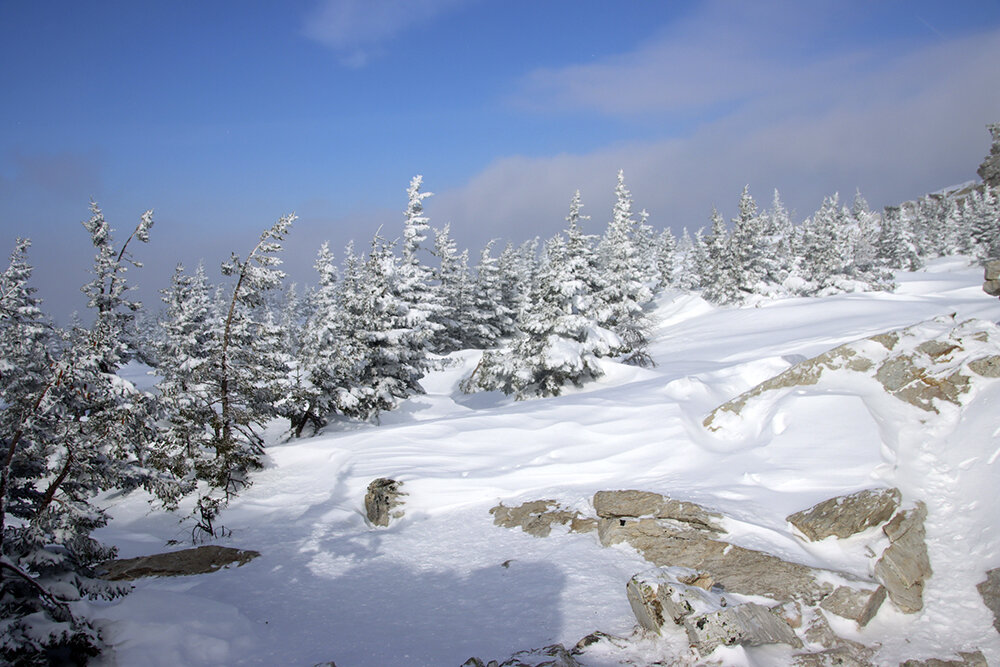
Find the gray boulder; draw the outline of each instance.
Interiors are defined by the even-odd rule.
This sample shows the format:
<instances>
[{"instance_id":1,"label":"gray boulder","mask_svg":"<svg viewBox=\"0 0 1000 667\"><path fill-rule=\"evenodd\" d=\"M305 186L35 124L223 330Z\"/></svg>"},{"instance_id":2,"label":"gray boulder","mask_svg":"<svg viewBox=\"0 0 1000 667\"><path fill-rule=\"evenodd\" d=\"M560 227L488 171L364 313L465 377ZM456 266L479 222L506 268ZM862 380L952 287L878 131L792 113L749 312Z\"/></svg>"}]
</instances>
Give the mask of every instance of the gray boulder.
<instances>
[{"instance_id":1,"label":"gray boulder","mask_svg":"<svg viewBox=\"0 0 1000 667\"><path fill-rule=\"evenodd\" d=\"M866 626L879 610L886 597L887 592L884 586L878 586L873 589L865 588L853 588L846 586L839 586L819 603L821 608L838 616L854 620L860 628Z\"/></svg>"},{"instance_id":2,"label":"gray boulder","mask_svg":"<svg viewBox=\"0 0 1000 667\"><path fill-rule=\"evenodd\" d=\"M787 517L788 521L813 542L832 536L846 538L889 520L900 505L900 491L893 489L867 489L849 495L832 498L822 502L808 509L793 514Z\"/></svg>"},{"instance_id":3,"label":"gray boulder","mask_svg":"<svg viewBox=\"0 0 1000 667\"><path fill-rule=\"evenodd\" d=\"M399 490L403 483L387 478L379 478L374 480L369 484L365 498L365 505L367 518L373 525L384 527L389 525L390 519L403 517L404 511L395 509L402 504L401 496L407 495Z\"/></svg>"},{"instance_id":4,"label":"gray boulder","mask_svg":"<svg viewBox=\"0 0 1000 667\"><path fill-rule=\"evenodd\" d=\"M605 519L632 518L647 517L675 521L699 530L705 530L713 532L724 532L718 522L722 519L722 515L708 510L694 503L671 499L655 492L632 490L620 490L618 491L601 491L594 494L593 503L598 517Z\"/></svg>"},{"instance_id":5,"label":"gray boulder","mask_svg":"<svg viewBox=\"0 0 1000 667\"><path fill-rule=\"evenodd\" d=\"M981 596L985 604L993 614L994 620L993 624L995 629L1000 633L1000 568L995 568L986 573L987 579L977 585L977 589Z\"/></svg>"},{"instance_id":6,"label":"gray boulder","mask_svg":"<svg viewBox=\"0 0 1000 667\"><path fill-rule=\"evenodd\" d=\"M986 262L984 266L984 279L983 290L988 294L992 296L1000 296L1000 258Z\"/></svg>"},{"instance_id":7,"label":"gray boulder","mask_svg":"<svg viewBox=\"0 0 1000 667\"><path fill-rule=\"evenodd\" d=\"M875 567L875 578L884 585L891 601L904 613L916 613L923 608L922 593L925 580L931 576L932 572L925 542L924 521L926 517L926 506L919 501L915 509L900 512L882 529L890 541L890 545L883 553Z\"/></svg>"},{"instance_id":8,"label":"gray boulder","mask_svg":"<svg viewBox=\"0 0 1000 667\"><path fill-rule=\"evenodd\" d=\"M214 545L206 545L194 548L134 558L105 561L98 568L105 580L133 580L145 577L183 576L210 573L234 564L241 566L259 556L259 552Z\"/></svg>"}]
</instances>

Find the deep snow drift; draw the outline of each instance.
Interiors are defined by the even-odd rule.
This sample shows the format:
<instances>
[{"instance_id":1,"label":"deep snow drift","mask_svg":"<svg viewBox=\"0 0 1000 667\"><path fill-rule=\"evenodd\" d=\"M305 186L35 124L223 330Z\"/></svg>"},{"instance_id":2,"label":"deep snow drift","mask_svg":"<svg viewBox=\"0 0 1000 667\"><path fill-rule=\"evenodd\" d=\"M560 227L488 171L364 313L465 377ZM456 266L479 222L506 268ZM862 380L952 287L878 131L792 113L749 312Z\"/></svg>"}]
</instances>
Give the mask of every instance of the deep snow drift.
<instances>
[{"instance_id":1,"label":"deep snow drift","mask_svg":"<svg viewBox=\"0 0 1000 667\"><path fill-rule=\"evenodd\" d=\"M903 616L887 603L867 628L843 630L864 643L883 645L875 660L886 664L980 648L992 665L1000 662L1000 638L974 588L988 569L1000 566L1000 380L984 381L968 399L960 420L956 408L924 422L921 411L901 402L867 400L846 388L828 394L820 387L781 395L767 409L768 421L711 433L700 424L710 410L797 362L847 342L942 315L1000 321L1000 301L981 292L981 270L961 258L935 260L923 271L899 274L897 292L777 300L752 308L716 308L689 294L667 293L659 301L650 370L605 363L605 378L562 397L515 403L499 394L462 395L457 384L474 366L480 353L459 353L422 381L427 394L407 401L379 425L333 426L317 437L284 443L282 423L273 426L268 466L224 514L221 522L234 533L222 544L261 551L261 557L240 568L185 578L139 580L132 595L115 603L86 604L117 648L103 663L125 665L309 665L332 660L340 667L390 665L458 666L471 656L501 660L515 651L559 642L570 646L595 629L630 636L636 624L623 590L630 575L651 567L627 544L601 549L595 534L569 534L558 528L546 539L494 526L488 510L502 500L508 505L546 497L584 511L598 490L637 488L696 502L727 514L727 540L796 561L868 575L864 545L873 535L808 544L794 535L784 516L830 497L872 486L898 486L905 501L924 500L928 505L927 538L934 574L925 591L923 613ZM128 557L184 547L191 528L134 496L108 498L114 519L98 536ZM366 526L362 501L369 481L384 476L404 481L406 516L385 529ZM711 656L728 664L781 665L789 653L764 647L722 650ZM684 644L669 636L636 640L628 651L637 660L667 659ZM585 665L616 665L592 655Z\"/></svg>"}]
</instances>

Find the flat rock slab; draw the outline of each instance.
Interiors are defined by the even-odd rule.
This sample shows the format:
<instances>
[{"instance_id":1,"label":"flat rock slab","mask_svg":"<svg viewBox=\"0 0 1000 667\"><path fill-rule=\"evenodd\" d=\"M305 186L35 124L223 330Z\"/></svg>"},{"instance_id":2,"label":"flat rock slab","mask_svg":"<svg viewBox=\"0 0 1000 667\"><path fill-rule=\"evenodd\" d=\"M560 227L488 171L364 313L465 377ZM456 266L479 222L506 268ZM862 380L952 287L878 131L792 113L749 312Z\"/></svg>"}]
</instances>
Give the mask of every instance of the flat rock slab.
<instances>
[{"instance_id":1,"label":"flat rock slab","mask_svg":"<svg viewBox=\"0 0 1000 667\"><path fill-rule=\"evenodd\" d=\"M616 491L600 491L595 494L593 502L598 517L602 518L649 517L659 519L666 519L688 524L695 528L715 532L724 532L719 522L722 518L721 514L709 511L697 504L673 499L654 492L634 490L618 490Z\"/></svg>"},{"instance_id":2,"label":"flat rock slab","mask_svg":"<svg viewBox=\"0 0 1000 667\"><path fill-rule=\"evenodd\" d=\"M106 572L102 577L109 580L133 580L145 577L183 576L210 573L234 564L241 566L260 555L259 552L212 545L206 545L195 548L128 559L105 561L100 567Z\"/></svg>"},{"instance_id":3,"label":"flat rock slab","mask_svg":"<svg viewBox=\"0 0 1000 667\"><path fill-rule=\"evenodd\" d=\"M876 579L884 585L892 602L904 613L918 613L923 607L922 594L925 580L931 576L932 572L926 545L924 523L927 513L925 504L919 501L916 508L898 513L883 529L890 541L890 545L876 564L874 571Z\"/></svg>"},{"instance_id":4,"label":"flat rock slab","mask_svg":"<svg viewBox=\"0 0 1000 667\"><path fill-rule=\"evenodd\" d=\"M867 489L848 495L831 498L808 509L793 514L787 517L788 521L813 542L832 536L846 538L888 521L899 507L900 501L900 493L896 488L888 489Z\"/></svg>"}]
</instances>

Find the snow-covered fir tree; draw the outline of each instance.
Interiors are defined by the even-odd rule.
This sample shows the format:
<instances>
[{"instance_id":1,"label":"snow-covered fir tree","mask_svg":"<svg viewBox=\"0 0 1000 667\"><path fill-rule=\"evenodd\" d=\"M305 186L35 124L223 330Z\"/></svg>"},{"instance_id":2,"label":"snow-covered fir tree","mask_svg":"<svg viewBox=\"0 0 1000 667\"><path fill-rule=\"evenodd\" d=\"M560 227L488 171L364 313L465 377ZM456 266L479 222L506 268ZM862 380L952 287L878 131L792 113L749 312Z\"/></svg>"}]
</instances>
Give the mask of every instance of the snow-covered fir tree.
<instances>
[{"instance_id":1,"label":"snow-covered fir tree","mask_svg":"<svg viewBox=\"0 0 1000 667\"><path fill-rule=\"evenodd\" d=\"M195 511L197 528L211 536L225 531L216 525L216 518L233 496L251 483L249 474L262 466L264 442L260 434L265 422L278 415L277 403L284 390L283 384L288 376L287 358L281 345L282 335L266 307L269 293L281 286L285 274L279 270L281 244L296 216L288 215L281 218L269 229L262 233L257 243L244 259L235 253L222 266L223 275L231 277L232 285L216 293L223 298L216 305L217 312L200 333L206 337L205 352L207 359L198 363L201 369L191 402L208 418L200 432L193 428L191 448L195 458L190 473L200 485ZM172 411L169 416L171 423L183 423L184 417Z\"/></svg>"},{"instance_id":2,"label":"snow-covered fir tree","mask_svg":"<svg viewBox=\"0 0 1000 667\"><path fill-rule=\"evenodd\" d=\"M878 260L888 268L897 269L916 270L920 265L920 259L915 246L910 239L910 234L906 222L903 218L899 207L886 207L882 219L878 238L876 244L876 255Z\"/></svg>"},{"instance_id":3,"label":"snow-covered fir tree","mask_svg":"<svg viewBox=\"0 0 1000 667\"><path fill-rule=\"evenodd\" d=\"M161 445L155 454L162 462L193 487L195 483L194 470L199 460L211 455L203 446L206 435L206 427L215 417L211 394L208 390L211 373L211 361L218 349L217 323L219 319L208 280L200 263L193 275L186 274L182 265L177 265L169 288L162 292L166 308L162 320L157 355L157 372L162 378L158 385L161 401L167 416L163 428Z\"/></svg>"},{"instance_id":4,"label":"snow-covered fir tree","mask_svg":"<svg viewBox=\"0 0 1000 667\"><path fill-rule=\"evenodd\" d=\"M301 328L298 347L293 355L287 393L282 403L282 415L289 419L292 436L299 437L310 423L315 431L324 426L333 413L349 414L358 401L354 380L356 365L347 349L352 341L349 335L349 324L342 315L341 286L333 255L326 242L320 248L314 267L318 274L318 284L309 294L306 318Z\"/></svg>"},{"instance_id":5,"label":"snow-covered fir tree","mask_svg":"<svg viewBox=\"0 0 1000 667\"><path fill-rule=\"evenodd\" d=\"M623 171L619 170L615 192L616 198L612 216L598 249L603 268L605 285L598 296L601 316L598 323L603 327L614 332L622 342L624 358L631 363L645 365L651 362L646 352L649 323L645 308L652 301L653 293L646 281L643 264L634 242L635 230L638 224L633 215L631 194L625 185Z\"/></svg>"},{"instance_id":6,"label":"snow-covered fir tree","mask_svg":"<svg viewBox=\"0 0 1000 667\"><path fill-rule=\"evenodd\" d=\"M560 234L547 242L539 271L531 293L530 306L519 332L506 348L487 351L471 376L463 382L465 391L499 390L522 399L537 396L556 396L568 384L579 386L584 382L604 375L597 358L621 351L621 342L614 333L600 326L587 310L592 304L593 295L586 279L578 273L587 270L586 262L578 255L572 259L566 242Z\"/></svg>"},{"instance_id":7,"label":"snow-covered fir tree","mask_svg":"<svg viewBox=\"0 0 1000 667\"><path fill-rule=\"evenodd\" d=\"M149 454L157 436L156 401L116 375L131 353L132 319L140 304L128 299L127 267L140 265L128 254L131 241L147 242L152 220L151 211L144 214L128 239L119 247L114 244L112 231L97 205L92 203L90 219L83 223L96 250L92 280L82 287L94 322L88 327L78 326L54 340L51 329L38 312L38 303L27 284L31 271L25 259L27 244L20 241L3 277L0 295L0 336L6 372L0 373L0 443L0 619L0 658L10 664L54 664L95 655L104 646L98 630L73 612L68 603L85 597L110 599L126 593L129 587L95 578L92 567L115 554L113 549L100 544L90 534L107 523L106 513L92 501L97 494L114 489L129 491L142 486L169 504L175 502L181 489L169 473L158 470Z\"/></svg>"},{"instance_id":8,"label":"snow-covered fir tree","mask_svg":"<svg viewBox=\"0 0 1000 667\"><path fill-rule=\"evenodd\" d=\"M431 320L437 327L431 342L432 349L439 353L447 353L468 347L467 334L472 297L474 287L468 264L468 251L459 252L450 232L450 224L446 224L443 228L435 230L434 254L439 264L433 275L436 283L437 309L431 315Z\"/></svg>"},{"instance_id":9,"label":"snow-covered fir tree","mask_svg":"<svg viewBox=\"0 0 1000 667\"><path fill-rule=\"evenodd\" d=\"M738 302L740 298L739 285L735 282L728 229L722 217L713 206L711 218L711 227L708 235L702 239L704 258L701 283L704 298L710 302L722 304Z\"/></svg>"},{"instance_id":10,"label":"snow-covered fir tree","mask_svg":"<svg viewBox=\"0 0 1000 667\"><path fill-rule=\"evenodd\" d=\"M468 316L467 345L472 348L483 349L494 347L501 338L511 333L514 328L514 312L505 295L504 279L499 258L491 256L495 240L490 240L482 250L476 270Z\"/></svg>"},{"instance_id":11,"label":"snow-covered fir tree","mask_svg":"<svg viewBox=\"0 0 1000 667\"><path fill-rule=\"evenodd\" d=\"M766 218L760 215L756 204L749 192L749 186L745 186L739 200L737 217L732 220L732 230L728 239L731 279L736 288L734 301L742 301L749 295L763 292L765 284L772 271L770 264L774 256L774 249L771 244L771 239L766 228Z\"/></svg>"},{"instance_id":12,"label":"snow-covered fir tree","mask_svg":"<svg viewBox=\"0 0 1000 667\"><path fill-rule=\"evenodd\" d=\"M438 292L432 287L433 277L432 269L425 263L424 257L432 255L423 245L430 230L429 219L424 213L423 201L434 194L429 192L421 192L423 177L419 175L413 177L407 189L408 205L404 213L404 227L401 258L396 273L400 298L406 302L408 309L408 317L411 328L420 331L423 338L429 342L441 329L441 325L437 324L434 317L442 308Z\"/></svg>"},{"instance_id":13,"label":"snow-covered fir tree","mask_svg":"<svg viewBox=\"0 0 1000 667\"><path fill-rule=\"evenodd\" d=\"M376 235L366 261L362 262L350 252L344 260L343 315L350 324L349 364L356 364L356 402L352 415L364 419L377 419L379 412L395 409L398 401L423 392L419 382L426 369L426 354L424 340L420 332L409 326L409 306L399 295L397 277L397 262L388 243Z\"/></svg>"},{"instance_id":14,"label":"snow-covered fir tree","mask_svg":"<svg viewBox=\"0 0 1000 667\"><path fill-rule=\"evenodd\" d=\"M677 249L677 239L669 228L665 228L661 233L658 240L657 266L661 279L661 283L663 287L673 286L674 282L675 265Z\"/></svg>"}]
</instances>

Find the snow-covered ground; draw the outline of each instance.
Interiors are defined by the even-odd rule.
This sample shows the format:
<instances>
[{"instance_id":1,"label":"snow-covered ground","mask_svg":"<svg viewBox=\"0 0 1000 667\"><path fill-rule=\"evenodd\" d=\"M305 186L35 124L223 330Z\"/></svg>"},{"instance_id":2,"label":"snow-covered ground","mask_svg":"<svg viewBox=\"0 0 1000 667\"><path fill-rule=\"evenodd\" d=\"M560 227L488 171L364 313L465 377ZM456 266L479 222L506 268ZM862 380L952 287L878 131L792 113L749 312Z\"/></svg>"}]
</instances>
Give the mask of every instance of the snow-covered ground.
<instances>
[{"instance_id":1,"label":"snow-covered ground","mask_svg":"<svg viewBox=\"0 0 1000 667\"><path fill-rule=\"evenodd\" d=\"M267 467L221 518L233 535L222 544L260 551L261 557L240 568L185 578L139 580L133 593L119 602L89 605L116 646L106 665L309 665L332 660L340 667L394 665L460 666L470 656L500 660L515 651L559 642L570 646L595 629L628 636L636 624L623 590L630 575L650 567L627 544L601 549L595 534L570 534L558 528L547 539L493 526L490 507L550 497L586 513L595 491L634 487L700 503L729 515L726 539L802 562L869 574L857 541L807 543L794 536L784 516L835 495L871 486L898 485L906 501L924 500L928 506L927 534L934 575L926 588L924 612L907 617L886 604L869 626L851 636L882 648L876 659L890 665L911 657L948 657L958 650L982 649L991 664L1000 664L1000 638L974 587L987 569L1000 566L1000 381L986 381L961 418L922 425L909 405L880 408L851 393L798 392L775 401L766 423L747 419L745 428L710 434L700 423L713 408L795 363L846 342L942 315L1000 321L1000 301L981 292L981 270L958 257L934 261L923 271L899 274L897 292L777 300L752 308L716 308L691 295L671 293L661 297L652 354L656 368L640 369L608 363L602 380L557 398L516 403L498 394L462 395L457 383L477 363L478 353L454 354L452 365L425 378L426 395L414 397L376 426L332 427L318 437L283 443L281 425L275 425ZM168 540L190 540L190 526L131 497L110 499L114 520L98 537L119 546L123 558L168 550ZM385 529L367 526L362 503L367 484L378 476L404 481L406 516ZM725 650L726 664L777 665L785 654L768 648ZM650 660L677 648L669 637L642 643Z\"/></svg>"}]
</instances>

